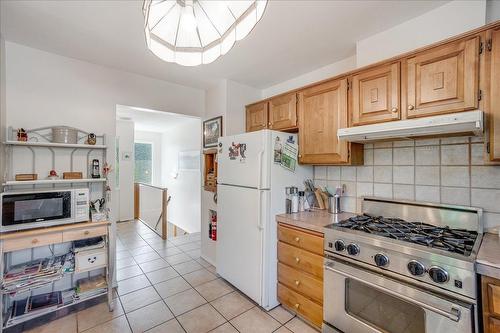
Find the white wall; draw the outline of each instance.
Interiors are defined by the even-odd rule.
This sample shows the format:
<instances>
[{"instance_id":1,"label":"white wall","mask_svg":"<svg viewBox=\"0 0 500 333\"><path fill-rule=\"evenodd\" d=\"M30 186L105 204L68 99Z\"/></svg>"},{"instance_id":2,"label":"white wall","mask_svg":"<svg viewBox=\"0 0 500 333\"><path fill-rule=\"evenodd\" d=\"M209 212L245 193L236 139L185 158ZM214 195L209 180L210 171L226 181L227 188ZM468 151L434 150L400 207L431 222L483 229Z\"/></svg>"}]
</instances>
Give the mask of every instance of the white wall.
<instances>
[{"instance_id":1,"label":"white wall","mask_svg":"<svg viewBox=\"0 0 500 333\"><path fill-rule=\"evenodd\" d=\"M134 122L127 120L116 120L116 135L119 147L119 183L116 188L118 200L118 209L117 220L122 221L132 220L134 217ZM130 159L124 159L124 153L130 153Z\"/></svg>"},{"instance_id":2,"label":"white wall","mask_svg":"<svg viewBox=\"0 0 500 333\"><path fill-rule=\"evenodd\" d=\"M175 110L180 113L203 116L204 112L204 91L186 87L69 58L64 57L6 41L6 104L7 110L6 121L9 126L31 128L60 124L82 128L107 135L109 145L108 160L115 161L114 141L115 135L115 110L117 104L137 106L161 110ZM114 179L110 180L114 189ZM116 204L111 209L116 212Z\"/></svg>"},{"instance_id":3,"label":"white wall","mask_svg":"<svg viewBox=\"0 0 500 333\"><path fill-rule=\"evenodd\" d=\"M2 142L5 140L6 112L6 79L5 75L6 71L6 56L5 41L2 35L0 33L0 157L0 180L3 181L4 177L5 166L4 149Z\"/></svg>"},{"instance_id":4,"label":"white wall","mask_svg":"<svg viewBox=\"0 0 500 333\"><path fill-rule=\"evenodd\" d=\"M227 80L227 96L226 127L226 135L240 134L245 132L246 124L246 119L245 106L262 98L261 90L251 87L229 80Z\"/></svg>"},{"instance_id":5,"label":"white wall","mask_svg":"<svg viewBox=\"0 0 500 333\"><path fill-rule=\"evenodd\" d=\"M500 20L500 1L496 0L487 0L486 5L486 23L494 22L495 21Z\"/></svg>"},{"instance_id":6,"label":"white wall","mask_svg":"<svg viewBox=\"0 0 500 333\"><path fill-rule=\"evenodd\" d=\"M189 233L200 232L201 210L201 190L200 186L201 180L201 173L200 169L193 171L180 170L178 167L178 158L179 152L188 151L197 151L199 155L201 152L201 139L200 134L201 130L201 120L197 118L187 118L180 124L167 130L162 135L162 182L168 189L168 193L171 198L168 208L168 221L178 226ZM172 178L172 173L177 173L177 178Z\"/></svg>"},{"instance_id":7,"label":"white wall","mask_svg":"<svg viewBox=\"0 0 500 333\"><path fill-rule=\"evenodd\" d=\"M356 55L352 56L320 68L283 82L264 89L262 92L263 98L267 98L284 92L299 88L303 86L317 82L347 72L356 68Z\"/></svg>"},{"instance_id":8,"label":"white wall","mask_svg":"<svg viewBox=\"0 0 500 333\"><path fill-rule=\"evenodd\" d=\"M389 29L357 42L357 66L360 67L401 54L426 45L448 38L484 25L486 21L486 0L478 0L476 1L452 1L444 5Z\"/></svg>"},{"instance_id":9,"label":"white wall","mask_svg":"<svg viewBox=\"0 0 500 333\"><path fill-rule=\"evenodd\" d=\"M162 133L154 132L139 131L135 131L134 138L135 142L145 142L153 144L153 175L152 180L153 184L160 185L162 182Z\"/></svg>"}]
</instances>

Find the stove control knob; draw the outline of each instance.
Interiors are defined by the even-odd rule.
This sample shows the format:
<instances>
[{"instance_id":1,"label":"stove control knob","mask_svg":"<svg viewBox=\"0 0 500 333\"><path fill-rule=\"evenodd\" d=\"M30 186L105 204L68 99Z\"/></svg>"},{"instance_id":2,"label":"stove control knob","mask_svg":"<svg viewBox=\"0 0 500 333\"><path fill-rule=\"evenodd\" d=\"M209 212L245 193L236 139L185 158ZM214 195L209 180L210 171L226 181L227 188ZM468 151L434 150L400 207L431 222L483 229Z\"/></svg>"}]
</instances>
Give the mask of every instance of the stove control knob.
<instances>
[{"instance_id":1,"label":"stove control knob","mask_svg":"<svg viewBox=\"0 0 500 333\"><path fill-rule=\"evenodd\" d=\"M349 255L353 255L354 256L359 254L360 250L358 245L353 243L352 243L348 245L347 246L346 248Z\"/></svg>"},{"instance_id":2,"label":"stove control knob","mask_svg":"<svg viewBox=\"0 0 500 333\"><path fill-rule=\"evenodd\" d=\"M421 276L425 273L425 269L424 265L419 262L415 260L411 260L408 264L407 267L411 274L415 276Z\"/></svg>"},{"instance_id":3,"label":"stove control knob","mask_svg":"<svg viewBox=\"0 0 500 333\"><path fill-rule=\"evenodd\" d=\"M374 258L375 264L379 267L383 267L387 266L389 262L389 258L386 255L379 253L374 256Z\"/></svg>"},{"instance_id":4,"label":"stove control knob","mask_svg":"<svg viewBox=\"0 0 500 333\"><path fill-rule=\"evenodd\" d=\"M434 282L439 283L444 283L448 281L449 280L449 276L447 272L442 268L437 266L434 266L430 268L428 272L430 277Z\"/></svg>"},{"instance_id":5,"label":"stove control knob","mask_svg":"<svg viewBox=\"0 0 500 333\"><path fill-rule=\"evenodd\" d=\"M334 244L335 250L340 252L344 251L346 247L345 246L344 242L341 240L336 240Z\"/></svg>"}]
</instances>

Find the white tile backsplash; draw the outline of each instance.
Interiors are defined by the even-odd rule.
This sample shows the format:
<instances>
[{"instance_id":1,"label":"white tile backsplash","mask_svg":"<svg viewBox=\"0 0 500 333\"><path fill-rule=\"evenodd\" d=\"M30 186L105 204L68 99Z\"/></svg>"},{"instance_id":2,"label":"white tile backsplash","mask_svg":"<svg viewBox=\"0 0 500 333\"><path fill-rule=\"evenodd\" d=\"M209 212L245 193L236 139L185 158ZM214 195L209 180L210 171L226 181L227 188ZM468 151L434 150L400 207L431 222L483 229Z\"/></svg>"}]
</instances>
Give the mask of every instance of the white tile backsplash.
<instances>
[{"instance_id":1,"label":"white tile backsplash","mask_svg":"<svg viewBox=\"0 0 500 333\"><path fill-rule=\"evenodd\" d=\"M360 197L373 195L377 197L423 201L459 205L480 207L484 209L485 229L500 230L500 165L489 165L483 161L484 145L482 138L459 137L455 138L412 140L366 144L364 154L365 162L364 166L315 166L315 180L317 185L334 187L346 184L346 190L342 205L344 211L360 212Z\"/></svg>"},{"instance_id":2,"label":"white tile backsplash","mask_svg":"<svg viewBox=\"0 0 500 333\"><path fill-rule=\"evenodd\" d=\"M396 184L414 184L415 167L413 166L394 166L393 169L393 182Z\"/></svg>"},{"instance_id":3,"label":"white tile backsplash","mask_svg":"<svg viewBox=\"0 0 500 333\"><path fill-rule=\"evenodd\" d=\"M414 165L414 163L415 151L413 147L407 147L405 148L394 148L393 151L393 164L396 165L408 166L409 165Z\"/></svg>"},{"instance_id":4,"label":"white tile backsplash","mask_svg":"<svg viewBox=\"0 0 500 333\"><path fill-rule=\"evenodd\" d=\"M374 182L385 183L392 183L393 179L393 167L391 166L374 166Z\"/></svg>"},{"instance_id":5,"label":"white tile backsplash","mask_svg":"<svg viewBox=\"0 0 500 333\"><path fill-rule=\"evenodd\" d=\"M469 145L461 144L463 145L445 145L441 146L441 165L468 165Z\"/></svg>"},{"instance_id":6,"label":"white tile backsplash","mask_svg":"<svg viewBox=\"0 0 500 333\"><path fill-rule=\"evenodd\" d=\"M391 149L374 149L374 165L392 165L393 163L392 158L393 154L393 150Z\"/></svg>"},{"instance_id":7,"label":"white tile backsplash","mask_svg":"<svg viewBox=\"0 0 500 333\"><path fill-rule=\"evenodd\" d=\"M426 166L435 165L439 165L440 163L440 158L439 154L440 148L439 146L423 146L419 147L415 147L415 164L418 165L428 165Z\"/></svg>"},{"instance_id":8,"label":"white tile backsplash","mask_svg":"<svg viewBox=\"0 0 500 333\"><path fill-rule=\"evenodd\" d=\"M469 167L463 166L441 166L441 186L446 186L469 187L470 183L469 171Z\"/></svg>"}]
</instances>

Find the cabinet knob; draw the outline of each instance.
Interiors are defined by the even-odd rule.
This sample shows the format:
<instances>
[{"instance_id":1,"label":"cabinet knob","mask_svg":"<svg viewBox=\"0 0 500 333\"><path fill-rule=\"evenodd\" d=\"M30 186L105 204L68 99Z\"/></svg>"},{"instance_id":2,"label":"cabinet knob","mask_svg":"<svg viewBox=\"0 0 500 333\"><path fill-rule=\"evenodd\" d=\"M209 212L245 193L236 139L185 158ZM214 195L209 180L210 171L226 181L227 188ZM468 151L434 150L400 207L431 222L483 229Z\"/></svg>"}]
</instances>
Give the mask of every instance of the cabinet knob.
<instances>
[{"instance_id":1,"label":"cabinet knob","mask_svg":"<svg viewBox=\"0 0 500 333\"><path fill-rule=\"evenodd\" d=\"M302 158L302 155L300 154L297 155L299 156L297 157Z\"/></svg>"},{"instance_id":2,"label":"cabinet knob","mask_svg":"<svg viewBox=\"0 0 500 333\"><path fill-rule=\"evenodd\" d=\"M298 309L300 305L301 304L297 303L293 306L296 306L294 307Z\"/></svg>"},{"instance_id":3,"label":"cabinet knob","mask_svg":"<svg viewBox=\"0 0 500 333\"><path fill-rule=\"evenodd\" d=\"M299 280L295 280L296 287L297 286L299 286L300 282Z\"/></svg>"},{"instance_id":4,"label":"cabinet knob","mask_svg":"<svg viewBox=\"0 0 500 333\"><path fill-rule=\"evenodd\" d=\"M393 107L391 110L391 112L395 113L398 112L398 108L397 107Z\"/></svg>"},{"instance_id":5,"label":"cabinet knob","mask_svg":"<svg viewBox=\"0 0 500 333\"><path fill-rule=\"evenodd\" d=\"M87 229L84 233L84 235L89 235L90 233Z\"/></svg>"},{"instance_id":6,"label":"cabinet knob","mask_svg":"<svg viewBox=\"0 0 500 333\"><path fill-rule=\"evenodd\" d=\"M39 240L35 238L35 239L32 240L32 244L36 244L40 241Z\"/></svg>"},{"instance_id":7,"label":"cabinet knob","mask_svg":"<svg viewBox=\"0 0 500 333\"><path fill-rule=\"evenodd\" d=\"M298 242L300 241L300 238L299 237L295 237L295 241Z\"/></svg>"},{"instance_id":8,"label":"cabinet knob","mask_svg":"<svg viewBox=\"0 0 500 333\"><path fill-rule=\"evenodd\" d=\"M273 124L270 122L268 122L268 126L271 126Z\"/></svg>"},{"instance_id":9,"label":"cabinet knob","mask_svg":"<svg viewBox=\"0 0 500 333\"><path fill-rule=\"evenodd\" d=\"M409 106L408 104L408 109L411 110L415 109L414 108L414 106L410 104Z\"/></svg>"},{"instance_id":10,"label":"cabinet knob","mask_svg":"<svg viewBox=\"0 0 500 333\"><path fill-rule=\"evenodd\" d=\"M295 260L297 263L300 262L300 258L296 257Z\"/></svg>"}]
</instances>

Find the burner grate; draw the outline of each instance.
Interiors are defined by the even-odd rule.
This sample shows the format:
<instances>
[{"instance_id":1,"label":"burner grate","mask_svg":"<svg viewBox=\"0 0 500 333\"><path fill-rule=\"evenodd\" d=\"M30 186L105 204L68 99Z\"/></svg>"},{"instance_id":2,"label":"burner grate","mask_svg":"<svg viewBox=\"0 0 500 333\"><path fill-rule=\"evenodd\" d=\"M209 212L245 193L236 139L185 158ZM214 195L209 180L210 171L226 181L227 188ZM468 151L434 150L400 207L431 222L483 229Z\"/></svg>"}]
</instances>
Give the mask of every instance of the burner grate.
<instances>
[{"instance_id":1,"label":"burner grate","mask_svg":"<svg viewBox=\"0 0 500 333\"><path fill-rule=\"evenodd\" d=\"M362 214L337 223L341 227L361 231L372 234L409 242L464 255L469 256L471 252L478 234L476 232L463 229L452 229L448 227L439 227L421 222L410 222L396 218L389 218L378 216L372 216L368 214Z\"/></svg>"}]
</instances>

